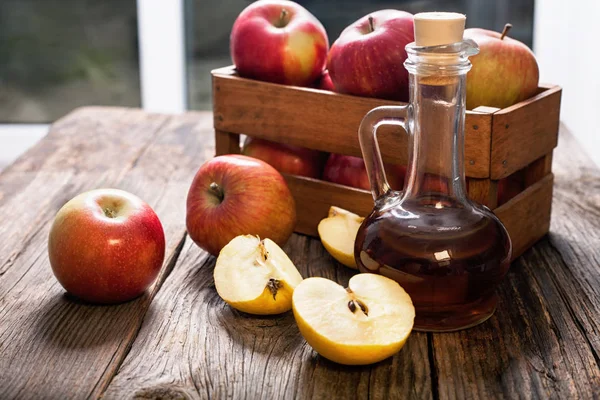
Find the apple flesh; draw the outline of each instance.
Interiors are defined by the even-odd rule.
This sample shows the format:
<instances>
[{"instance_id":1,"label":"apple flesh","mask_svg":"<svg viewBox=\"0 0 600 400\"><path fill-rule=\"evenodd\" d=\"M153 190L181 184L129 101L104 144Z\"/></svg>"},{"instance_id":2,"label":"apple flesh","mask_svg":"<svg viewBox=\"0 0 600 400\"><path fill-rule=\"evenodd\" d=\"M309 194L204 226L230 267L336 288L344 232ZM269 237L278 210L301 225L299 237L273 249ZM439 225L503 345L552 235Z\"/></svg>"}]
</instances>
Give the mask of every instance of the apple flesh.
<instances>
[{"instance_id":1,"label":"apple flesh","mask_svg":"<svg viewBox=\"0 0 600 400\"><path fill-rule=\"evenodd\" d=\"M470 58L472 68L467 75L466 90L466 100L467 108L471 109L482 106L505 108L531 97L537 93L539 78L539 68L534 54L526 45L519 41L506 36L508 26L503 34L497 32L476 28L466 29L463 37L474 40L479 46L479 54Z\"/></svg>"},{"instance_id":2,"label":"apple flesh","mask_svg":"<svg viewBox=\"0 0 600 400\"><path fill-rule=\"evenodd\" d=\"M186 226L190 236L198 246L216 257L224 246L237 236L248 234L270 239L282 246L288 239L292 233L296 223L296 209L294 199L282 175L271 166L263 161L242 155L225 155L216 157L202 165L196 174L189 190L187 200Z\"/></svg>"},{"instance_id":3,"label":"apple flesh","mask_svg":"<svg viewBox=\"0 0 600 400\"><path fill-rule=\"evenodd\" d=\"M50 231L48 242L48 253L52 270L57 279L67 292L78 298L91 303L107 304L124 302L140 296L155 280L163 263L165 251L165 236L160 220L150 206L132 194L121 190L111 189L97 189L78 195L64 205L57 214Z\"/></svg>"},{"instance_id":4,"label":"apple flesh","mask_svg":"<svg viewBox=\"0 0 600 400\"><path fill-rule=\"evenodd\" d=\"M280 247L269 239L260 240L257 236L243 235L235 238L222 249L217 259L214 271L214 280L216 289L220 297L233 308L250 314L263 315L279 314L291 310L292 306L292 294L296 286L302 281L302 277L290 259Z\"/></svg>"},{"instance_id":5,"label":"apple flesh","mask_svg":"<svg viewBox=\"0 0 600 400\"><path fill-rule=\"evenodd\" d=\"M354 255L354 246L358 230L364 218L341 208L332 206L329 211L328 216L319 222L318 227L318 233L324 247L338 262L350 268L358 269Z\"/></svg>"},{"instance_id":6,"label":"apple flesh","mask_svg":"<svg viewBox=\"0 0 600 400\"><path fill-rule=\"evenodd\" d=\"M284 173L315 178L320 178L326 155L320 151L279 143L257 138L247 137L244 142L242 149L242 154L264 161L272 166L281 173Z\"/></svg>"},{"instance_id":7,"label":"apple flesh","mask_svg":"<svg viewBox=\"0 0 600 400\"><path fill-rule=\"evenodd\" d=\"M326 162L323 174L323 179L327 181L361 189L368 190L371 188L363 158L336 154L331 154ZM406 166L389 164L385 166L386 176L391 187L396 190L400 190L403 188L406 171Z\"/></svg>"},{"instance_id":8,"label":"apple flesh","mask_svg":"<svg viewBox=\"0 0 600 400\"><path fill-rule=\"evenodd\" d=\"M346 28L332 45L328 57L327 68L337 92L361 96L404 101L408 101L408 73L403 64L407 57L405 46L414 41L414 35L413 14L396 10L381 10L363 17Z\"/></svg>"},{"instance_id":9,"label":"apple flesh","mask_svg":"<svg viewBox=\"0 0 600 400\"><path fill-rule=\"evenodd\" d=\"M253 3L243 10L234 23L230 38L230 50L232 59L240 76L259 80L292 85L309 86L322 75L325 65L329 44L326 32L321 23L308 11L297 3L281 0L262 0Z\"/></svg>"},{"instance_id":10,"label":"apple flesh","mask_svg":"<svg viewBox=\"0 0 600 400\"><path fill-rule=\"evenodd\" d=\"M404 345L413 328L415 309L409 296L397 282L381 275L367 273L355 275L351 278L347 289L328 279L316 277L304 279L293 292L293 311L299 330L310 346L322 356L339 364L352 365L364 365L381 361L398 352Z\"/></svg>"}]
</instances>

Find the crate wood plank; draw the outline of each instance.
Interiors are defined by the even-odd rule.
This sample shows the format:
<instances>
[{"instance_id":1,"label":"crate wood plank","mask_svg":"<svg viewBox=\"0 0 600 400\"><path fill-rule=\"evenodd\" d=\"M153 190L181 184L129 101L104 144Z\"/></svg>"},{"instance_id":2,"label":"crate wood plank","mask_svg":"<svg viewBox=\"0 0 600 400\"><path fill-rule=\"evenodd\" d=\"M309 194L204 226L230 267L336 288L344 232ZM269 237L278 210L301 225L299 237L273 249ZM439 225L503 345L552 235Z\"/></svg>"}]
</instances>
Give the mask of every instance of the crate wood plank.
<instances>
[{"instance_id":1,"label":"crate wood plank","mask_svg":"<svg viewBox=\"0 0 600 400\"><path fill-rule=\"evenodd\" d=\"M548 232L550 224L550 219L552 202L553 174L549 174L537 183L529 187L503 205L493 211L505 226L510 235L513 246L513 260L519 256Z\"/></svg>"},{"instance_id":2,"label":"crate wood plank","mask_svg":"<svg viewBox=\"0 0 600 400\"><path fill-rule=\"evenodd\" d=\"M153 307L162 312L152 314L147 317L125 362L104 395L103 399L142 398L169 398L328 399L335 398L432 399L428 359L427 334L415 333L411 335L402 351L392 358L368 367L344 367L328 361L316 355L304 341L298 330L291 312L278 316L267 317L253 316L236 311L225 304L216 293L213 280L214 258L209 256L188 239L177 264L154 300ZM323 276L346 285L353 271L334 262L318 240L294 234L284 249L304 277Z\"/></svg>"},{"instance_id":3,"label":"crate wood plank","mask_svg":"<svg viewBox=\"0 0 600 400\"><path fill-rule=\"evenodd\" d=\"M193 173L202 160L212 156L213 149L207 152L204 142L212 140L211 121L205 116L202 126L196 127L199 117L194 114L174 118L148 114L138 110L87 108L73 113L54 124L46 138L0 175L0 192L4 195L0 209L0 249L0 322L0 398L97 398L119 367L137 333L154 295L169 272L181 248L185 232L185 199ZM65 202L80 192L99 187L116 187L135 193L151 205L161 218L167 241L165 264L157 283L142 297L119 306L90 306L68 298L50 271L47 253L47 237L54 215ZM17 191L12 190L15 181L25 181Z\"/></svg>"},{"instance_id":4,"label":"crate wood plank","mask_svg":"<svg viewBox=\"0 0 600 400\"><path fill-rule=\"evenodd\" d=\"M524 171L524 181L525 187L529 187L540 180L549 173L551 172L552 168L552 160L553 154L551 152L541 157L526 167Z\"/></svg>"},{"instance_id":5,"label":"crate wood plank","mask_svg":"<svg viewBox=\"0 0 600 400\"><path fill-rule=\"evenodd\" d=\"M325 151L357 156L361 156L358 139L358 129L360 122L367 112L376 106L400 103L361 97L343 95L321 90L280 85L240 78L236 76L232 68L225 68L213 72L213 104L215 127L219 131L250 135L266 139ZM491 131L492 118L490 113L468 111L465 124L465 170L467 176L478 178L489 178ZM383 127L377 133L384 161L403 165L407 163L408 149L408 139L406 134L401 128Z\"/></svg>"},{"instance_id":6,"label":"crate wood plank","mask_svg":"<svg viewBox=\"0 0 600 400\"><path fill-rule=\"evenodd\" d=\"M505 177L525 167L535 160L551 152L557 145L560 114L561 94L561 88L557 86L551 86L546 90L527 100L493 114L493 120L491 154L491 178L497 180Z\"/></svg>"},{"instance_id":7,"label":"crate wood plank","mask_svg":"<svg viewBox=\"0 0 600 400\"><path fill-rule=\"evenodd\" d=\"M216 155L235 154L240 154L240 135L238 134L226 132L215 130L215 149Z\"/></svg>"},{"instance_id":8,"label":"crate wood plank","mask_svg":"<svg viewBox=\"0 0 600 400\"><path fill-rule=\"evenodd\" d=\"M468 179L468 197L472 200L480 204L482 204L492 209L496 208L497 204L498 194L498 182L487 179L474 179L470 178L472 179Z\"/></svg>"},{"instance_id":9,"label":"crate wood plank","mask_svg":"<svg viewBox=\"0 0 600 400\"><path fill-rule=\"evenodd\" d=\"M296 207L298 219L295 230L296 232L318 237L317 227L319 222L328 215L329 208L333 205L338 206L362 216L368 215L371 211L373 207L373 200L371 192L315 179L296 176L295 175L284 175L296 203Z\"/></svg>"}]
</instances>

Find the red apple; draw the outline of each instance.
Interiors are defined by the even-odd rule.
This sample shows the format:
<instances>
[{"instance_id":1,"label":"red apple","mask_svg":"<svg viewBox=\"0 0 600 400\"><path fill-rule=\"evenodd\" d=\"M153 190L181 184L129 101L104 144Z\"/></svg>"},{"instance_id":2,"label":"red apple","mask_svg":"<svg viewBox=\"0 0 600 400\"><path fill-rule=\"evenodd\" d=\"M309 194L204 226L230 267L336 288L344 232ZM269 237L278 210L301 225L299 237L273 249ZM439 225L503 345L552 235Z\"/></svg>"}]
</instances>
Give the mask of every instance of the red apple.
<instances>
[{"instance_id":1,"label":"red apple","mask_svg":"<svg viewBox=\"0 0 600 400\"><path fill-rule=\"evenodd\" d=\"M232 59L239 74L244 77L277 83L304 86L310 86L322 73L325 66L329 43L324 27L311 13L297 3L283 0L261 0L253 3L243 10L234 23L230 38L230 50Z\"/></svg>"},{"instance_id":2,"label":"red apple","mask_svg":"<svg viewBox=\"0 0 600 400\"><path fill-rule=\"evenodd\" d=\"M48 250L50 262L53 272L60 284L71 294L83 300L94 303L117 303L130 300L142 294L154 281L158 275L164 259L165 249L165 236L160 220L150 206L134 195L121 190L111 189L99 189L80 194L64 205L57 214L50 231L48 243Z\"/></svg>"},{"instance_id":3,"label":"red apple","mask_svg":"<svg viewBox=\"0 0 600 400\"><path fill-rule=\"evenodd\" d=\"M220 250L236 236L248 234L270 239L282 247L292 233L296 223L296 211L294 199L282 175L270 165L260 160L242 155L224 155L216 157L202 165L196 174L188 192L186 222L188 233L198 246L215 256L219 254Z\"/></svg>"},{"instance_id":4,"label":"red apple","mask_svg":"<svg viewBox=\"0 0 600 400\"><path fill-rule=\"evenodd\" d=\"M272 166L277 170L282 173L305 176L315 178L320 178L325 158L325 154L319 151L296 146L279 143L257 138L247 137L242 148L242 154L264 161Z\"/></svg>"},{"instance_id":5,"label":"red apple","mask_svg":"<svg viewBox=\"0 0 600 400\"><path fill-rule=\"evenodd\" d=\"M363 159L359 157L349 156L337 154L331 154L325 166L323 175L323 179L327 181L357 188L368 190L371 188ZM386 165L385 168L388 182L393 189L398 190L402 190L404 184L404 180L406 172L406 166L396 165Z\"/></svg>"},{"instance_id":6,"label":"red apple","mask_svg":"<svg viewBox=\"0 0 600 400\"><path fill-rule=\"evenodd\" d=\"M507 25L503 34L497 32L476 28L466 29L463 37L474 40L479 46L480 51L478 55L471 57L472 68L467 77L466 89L467 93L466 101L468 110L481 106L505 108L531 97L537 93L539 77L539 68L533 52L524 44L514 39L507 37L506 34L511 25Z\"/></svg>"},{"instance_id":7,"label":"red apple","mask_svg":"<svg viewBox=\"0 0 600 400\"><path fill-rule=\"evenodd\" d=\"M328 70L325 70L322 75L318 82L317 87L319 89L333 91L335 91L335 88L331 79L331 77Z\"/></svg>"},{"instance_id":8,"label":"red apple","mask_svg":"<svg viewBox=\"0 0 600 400\"><path fill-rule=\"evenodd\" d=\"M358 20L346 28L332 46L329 53L327 67L336 90L341 93L395 100L408 101L408 73L403 64L407 57L405 46L414 41L413 15L409 13L395 10L382 10L370 14Z\"/></svg>"}]
</instances>

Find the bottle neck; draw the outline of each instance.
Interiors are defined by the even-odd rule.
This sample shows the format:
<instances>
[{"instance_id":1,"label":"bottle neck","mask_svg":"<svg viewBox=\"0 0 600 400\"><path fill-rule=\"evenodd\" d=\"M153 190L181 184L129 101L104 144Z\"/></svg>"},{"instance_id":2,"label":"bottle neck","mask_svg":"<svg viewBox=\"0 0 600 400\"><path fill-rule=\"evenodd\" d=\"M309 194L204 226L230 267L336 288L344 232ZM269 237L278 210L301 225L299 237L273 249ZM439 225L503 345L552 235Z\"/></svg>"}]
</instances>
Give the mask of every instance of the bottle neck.
<instances>
[{"instance_id":1,"label":"bottle neck","mask_svg":"<svg viewBox=\"0 0 600 400\"><path fill-rule=\"evenodd\" d=\"M450 75L421 75L416 71L410 73L409 83L410 99L412 110L412 123L410 127L411 139L409 143L409 161L403 198L418 198L426 201L429 197L437 207L440 197L451 197L461 201L466 199L464 171L464 130L466 82L466 71Z\"/></svg>"}]
</instances>

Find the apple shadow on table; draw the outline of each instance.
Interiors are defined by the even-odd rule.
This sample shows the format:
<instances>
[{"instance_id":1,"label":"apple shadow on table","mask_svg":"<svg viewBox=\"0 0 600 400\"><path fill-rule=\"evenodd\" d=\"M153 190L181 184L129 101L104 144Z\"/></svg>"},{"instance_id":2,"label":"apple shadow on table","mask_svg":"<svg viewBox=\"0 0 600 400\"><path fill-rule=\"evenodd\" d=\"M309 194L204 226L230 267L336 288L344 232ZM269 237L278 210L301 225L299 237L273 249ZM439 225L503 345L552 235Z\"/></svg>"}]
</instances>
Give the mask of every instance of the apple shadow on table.
<instances>
[{"instance_id":1,"label":"apple shadow on table","mask_svg":"<svg viewBox=\"0 0 600 400\"><path fill-rule=\"evenodd\" d=\"M67 349L83 349L96 347L127 340L128 334L136 332L144 318L150 318L153 312L153 306L147 304L151 300L148 292L131 301L115 305L95 305L81 301L64 292L50 298L46 304L32 313L36 321L33 325L35 338L56 347Z\"/></svg>"}]
</instances>

